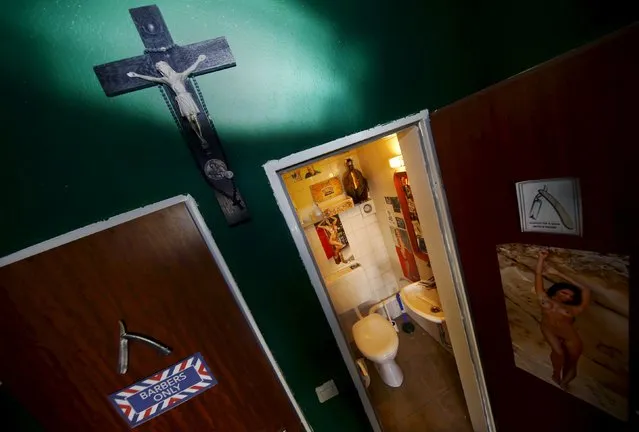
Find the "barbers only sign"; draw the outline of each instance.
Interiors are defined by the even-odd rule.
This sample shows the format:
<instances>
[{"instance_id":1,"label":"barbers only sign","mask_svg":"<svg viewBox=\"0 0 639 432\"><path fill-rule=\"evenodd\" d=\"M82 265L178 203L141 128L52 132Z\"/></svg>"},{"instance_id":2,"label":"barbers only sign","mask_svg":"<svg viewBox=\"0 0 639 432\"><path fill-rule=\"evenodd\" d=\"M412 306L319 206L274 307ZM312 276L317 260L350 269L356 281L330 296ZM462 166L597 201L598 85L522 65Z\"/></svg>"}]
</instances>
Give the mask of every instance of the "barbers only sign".
<instances>
[{"instance_id":1,"label":"barbers only sign","mask_svg":"<svg viewBox=\"0 0 639 432\"><path fill-rule=\"evenodd\" d=\"M196 353L176 364L128 387L111 394L109 398L117 411L124 419L131 428L135 427L168 411L196 396L217 384L217 380L213 377L208 366L200 353Z\"/></svg>"}]
</instances>

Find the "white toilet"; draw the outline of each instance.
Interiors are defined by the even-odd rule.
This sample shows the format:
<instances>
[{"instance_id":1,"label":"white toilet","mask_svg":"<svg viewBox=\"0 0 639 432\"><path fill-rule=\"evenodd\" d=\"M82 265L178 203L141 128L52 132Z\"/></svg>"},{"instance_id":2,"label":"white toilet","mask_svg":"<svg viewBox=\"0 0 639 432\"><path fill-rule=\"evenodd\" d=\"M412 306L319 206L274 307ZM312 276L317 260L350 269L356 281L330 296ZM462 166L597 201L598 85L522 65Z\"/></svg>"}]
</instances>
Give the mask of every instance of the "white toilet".
<instances>
[{"instance_id":1,"label":"white toilet","mask_svg":"<svg viewBox=\"0 0 639 432\"><path fill-rule=\"evenodd\" d=\"M399 343L398 335L390 322L377 313L372 313L353 324L352 330L355 343L364 356L375 364L383 381L391 387L399 387L403 381L403 373L395 361ZM362 267L358 267L354 269L346 268L327 276L326 281L328 290L334 309L338 315L356 309L360 305L370 301L371 293L368 287L368 280Z\"/></svg>"},{"instance_id":2,"label":"white toilet","mask_svg":"<svg viewBox=\"0 0 639 432\"><path fill-rule=\"evenodd\" d=\"M380 315L373 313L356 322L353 328L353 337L358 348L366 358L373 362L384 382L391 387L397 387L401 386L404 379L404 375L395 360L399 346L399 339L393 325Z\"/></svg>"},{"instance_id":3,"label":"white toilet","mask_svg":"<svg viewBox=\"0 0 639 432\"><path fill-rule=\"evenodd\" d=\"M398 350L399 342L398 335L390 322L377 313L373 313L356 322L352 328L354 340L358 348L366 358L374 363L384 383L392 387L400 387L403 381L403 374L395 359Z\"/></svg>"}]
</instances>

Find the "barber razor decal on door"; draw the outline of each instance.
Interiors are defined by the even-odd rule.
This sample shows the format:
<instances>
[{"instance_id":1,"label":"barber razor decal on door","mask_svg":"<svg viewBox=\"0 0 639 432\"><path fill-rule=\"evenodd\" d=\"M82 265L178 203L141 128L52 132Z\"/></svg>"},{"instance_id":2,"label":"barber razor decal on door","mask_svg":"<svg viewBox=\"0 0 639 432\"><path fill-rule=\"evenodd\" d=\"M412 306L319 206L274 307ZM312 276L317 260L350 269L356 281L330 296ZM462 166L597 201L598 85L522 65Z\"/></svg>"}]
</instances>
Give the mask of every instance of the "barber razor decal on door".
<instances>
[{"instance_id":1,"label":"barber razor decal on door","mask_svg":"<svg viewBox=\"0 0 639 432\"><path fill-rule=\"evenodd\" d=\"M217 380L213 376L208 366L200 353L196 353L180 362L115 393L111 394L109 398L117 411L124 419L131 428L135 427L176 407L217 384Z\"/></svg>"},{"instance_id":2,"label":"barber razor decal on door","mask_svg":"<svg viewBox=\"0 0 639 432\"><path fill-rule=\"evenodd\" d=\"M575 178L558 178L552 179L525 181L516 183L520 219L522 232L540 232L560 234L582 235L581 200L579 181Z\"/></svg>"}]
</instances>

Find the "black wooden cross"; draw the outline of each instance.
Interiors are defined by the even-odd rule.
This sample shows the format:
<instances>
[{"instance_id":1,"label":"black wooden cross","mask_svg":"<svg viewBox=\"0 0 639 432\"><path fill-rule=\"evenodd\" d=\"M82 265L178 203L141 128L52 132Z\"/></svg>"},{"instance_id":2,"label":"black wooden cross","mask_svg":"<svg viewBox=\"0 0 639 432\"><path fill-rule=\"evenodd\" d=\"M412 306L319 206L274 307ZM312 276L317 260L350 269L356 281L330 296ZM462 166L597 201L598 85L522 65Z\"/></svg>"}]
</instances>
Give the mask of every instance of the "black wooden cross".
<instances>
[{"instance_id":1,"label":"black wooden cross","mask_svg":"<svg viewBox=\"0 0 639 432\"><path fill-rule=\"evenodd\" d=\"M236 66L235 61L225 37L221 37L184 46L175 45L158 7L153 5L133 9L129 11L145 47L144 55L96 66L94 70L107 96L111 97L158 85L147 79L164 77L158 70L158 62L165 62L179 74L194 64L202 54L206 58L197 64L190 76L192 77ZM227 167L226 159L217 133L208 115L207 108L194 78L183 79L184 89L188 94L183 93L181 102L177 100L175 92L167 84L161 84L165 99L203 175L215 191L219 203L229 225L234 225L248 219L248 212L233 178L233 174ZM193 101L197 108L191 108L191 119L183 115L186 107L193 107ZM148 78L137 78L135 74Z\"/></svg>"}]
</instances>

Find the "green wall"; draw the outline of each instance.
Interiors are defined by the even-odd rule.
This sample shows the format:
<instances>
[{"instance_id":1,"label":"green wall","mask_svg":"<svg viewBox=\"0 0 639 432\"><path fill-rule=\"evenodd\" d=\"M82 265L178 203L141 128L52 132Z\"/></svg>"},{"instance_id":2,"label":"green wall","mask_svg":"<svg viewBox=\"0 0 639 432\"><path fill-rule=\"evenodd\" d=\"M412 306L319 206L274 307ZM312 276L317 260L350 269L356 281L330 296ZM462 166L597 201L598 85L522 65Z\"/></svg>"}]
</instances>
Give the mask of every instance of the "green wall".
<instances>
[{"instance_id":1,"label":"green wall","mask_svg":"<svg viewBox=\"0 0 639 432\"><path fill-rule=\"evenodd\" d=\"M261 168L265 162L426 108L435 109L625 25L638 17L636 6L622 6L614 1L541 0L524 2L500 0L481 6L459 0L422 1L414 0L308 0L157 0L176 41L183 44L223 35L227 36L239 66L198 79L253 218L251 223L228 229L211 192L199 175L156 88L111 99L104 97L91 66L140 54L143 48L126 10L149 2L118 0L23 0L5 3L0 20L4 59L2 67L2 143L0 151L0 180L3 203L0 213L0 256L82 226L181 193L194 195L241 289L298 400L316 431L367 431L363 413L322 312ZM335 378L342 395L320 406L313 388L330 378Z\"/></svg>"}]
</instances>

